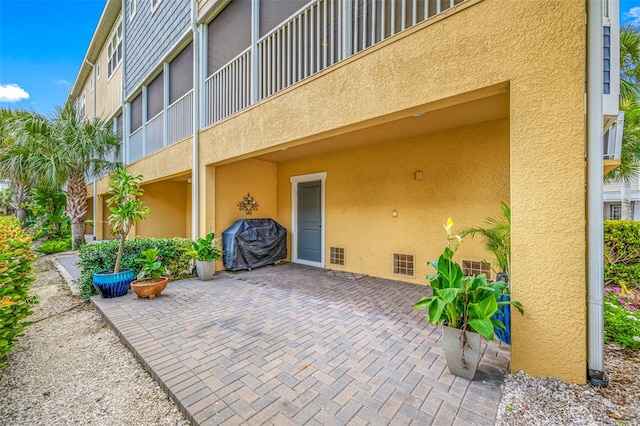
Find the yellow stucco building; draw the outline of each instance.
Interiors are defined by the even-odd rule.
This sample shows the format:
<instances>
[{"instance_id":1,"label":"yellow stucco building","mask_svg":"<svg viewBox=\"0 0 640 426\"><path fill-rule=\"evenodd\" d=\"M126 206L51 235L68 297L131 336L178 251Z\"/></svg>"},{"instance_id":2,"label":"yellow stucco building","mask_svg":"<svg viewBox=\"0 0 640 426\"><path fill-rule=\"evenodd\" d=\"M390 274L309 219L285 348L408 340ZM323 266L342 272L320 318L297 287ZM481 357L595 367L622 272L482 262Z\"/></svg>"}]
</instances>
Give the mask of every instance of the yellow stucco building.
<instances>
[{"instance_id":1,"label":"yellow stucco building","mask_svg":"<svg viewBox=\"0 0 640 426\"><path fill-rule=\"evenodd\" d=\"M533 376L555 376L570 382L584 383L587 358L587 295L585 157L587 130L585 110L585 66L587 47L584 0L437 0L401 2L211 0L162 2L150 10L122 8L119 1L108 1L69 99L85 99L88 113L111 119L123 136L123 156L129 170L144 175L144 200L152 212L135 230L136 235L152 237L194 237L212 231L219 235L239 218L271 217L288 229L289 261L426 285L427 261L436 258L444 246L443 224L452 216L457 228L480 225L486 217L499 215L501 200L512 208L512 293L525 306L525 316L512 317L512 371L523 370ZM99 177L86 189L96 227L86 229L98 239L109 238L105 195L108 179ZM478 240L466 239L459 251L458 260L478 261L489 258ZM248 193L260 204L250 217L236 205ZM155 34L161 19L176 23L161 43ZM604 123L618 113L604 111Z\"/></svg>"}]
</instances>

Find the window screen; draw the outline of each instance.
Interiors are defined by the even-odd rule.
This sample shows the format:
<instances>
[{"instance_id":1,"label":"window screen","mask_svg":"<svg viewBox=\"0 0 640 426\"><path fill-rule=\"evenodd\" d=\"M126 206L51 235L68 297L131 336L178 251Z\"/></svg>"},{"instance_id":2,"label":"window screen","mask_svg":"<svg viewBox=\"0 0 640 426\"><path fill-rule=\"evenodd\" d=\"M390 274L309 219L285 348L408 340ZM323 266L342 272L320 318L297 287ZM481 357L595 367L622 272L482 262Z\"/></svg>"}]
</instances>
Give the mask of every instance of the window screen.
<instances>
[{"instance_id":1,"label":"window screen","mask_svg":"<svg viewBox=\"0 0 640 426\"><path fill-rule=\"evenodd\" d=\"M193 48L192 43L189 43L174 59L169 66L169 103L171 104L190 91L193 87Z\"/></svg>"},{"instance_id":2,"label":"window screen","mask_svg":"<svg viewBox=\"0 0 640 426\"><path fill-rule=\"evenodd\" d=\"M131 103L131 108L130 112L131 116L131 133L138 129L142 126L142 97L140 93Z\"/></svg>"},{"instance_id":3,"label":"window screen","mask_svg":"<svg viewBox=\"0 0 640 426\"><path fill-rule=\"evenodd\" d=\"M148 120L154 117L163 110L164 104L164 74L160 73L149 85L147 88L147 120Z\"/></svg>"},{"instance_id":4,"label":"window screen","mask_svg":"<svg viewBox=\"0 0 640 426\"><path fill-rule=\"evenodd\" d=\"M293 15L299 10L309 3L309 0L262 0L260 3L260 37L263 36Z\"/></svg>"},{"instance_id":5,"label":"window screen","mask_svg":"<svg viewBox=\"0 0 640 426\"><path fill-rule=\"evenodd\" d=\"M234 0L208 25L208 58L207 75L210 75L224 66L243 51L251 45L251 0Z\"/></svg>"}]
</instances>

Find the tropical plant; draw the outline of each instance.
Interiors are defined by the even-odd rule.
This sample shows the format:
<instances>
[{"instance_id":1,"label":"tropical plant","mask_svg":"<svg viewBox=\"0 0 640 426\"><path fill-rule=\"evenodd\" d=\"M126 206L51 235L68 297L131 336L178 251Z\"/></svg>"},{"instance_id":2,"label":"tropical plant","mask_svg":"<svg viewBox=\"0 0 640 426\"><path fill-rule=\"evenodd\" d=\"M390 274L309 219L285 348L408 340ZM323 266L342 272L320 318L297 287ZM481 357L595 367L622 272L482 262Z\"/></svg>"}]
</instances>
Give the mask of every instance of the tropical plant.
<instances>
[{"instance_id":1,"label":"tropical plant","mask_svg":"<svg viewBox=\"0 0 640 426\"><path fill-rule=\"evenodd\" d=\"M192 267L190 263L191 258L185 253L191 246L191 240L186 238L157 239L153 238L137 238L132 240L126 240L122 257L121 268L133 268L135 274L139 273L140 265L134 261L140 257L140 253L151 248L159 250L159 254L162 258L163 264L167 269L166 275L169 279L176 280L193 277ZM113 260L117 255L120 243L117 239L93 244L83 245L78 252L79 258L80 276L76 281L83 297L88 298L98 293L93 284L93 273L113 268Z\"/></svg>"},{"instance_id":2,"label":"tropical plant","mask_svg":"<svg viewBox=\"0 0 640 426\"><path fill-rule=\"evenodd\" d=\"M78 112L75 105L72 101L62 108L58 108L56 116L52 119L33 113L20 118L22 131L15 134L17 145L30 153L29 163L32 171L41 183L53 188L59 188L66 183L66 212L71 219L72 242L73 249L84 243L84 221L87 211L86 183L85 178L87 174L98 176L107 171L112 170L118 165L110 160L119 149L119 137L112 129L109 123L98 118L87 119Z\"/></svg>"},{"instance_id":3,"label":"tropical plant","mask_svg":"<svg viewBox=\"0 0 640 426\"><path fill-rule=\"evenodd\" d=\"M29 295L30 286L33 280L33 261L35 257L31 251L32 247L31 237L22 229L19 220L15 218L3 217L0 221L0 351L0 368L4 368L7 353L13 349L15 340L22 335L25 327L31 323L24 320L33 313L31 309L34 304L38 303L36 297Z\"/></svg>"},{"instance_id":4,"label":"tropical plant","mask_svg":"<svg viewBox=\"0 0 640 426\"><path fill-rule=\"evenodd\" d=\"M9 182L13 198L11 204L17 218L24 224L26 219L26 207L30 189L36 185L37 177L32 165L32 153L29 148L17 142L17 138L22 137L27 133L24 121L33 114L25 111L0 108L0 178Z\"/></svg>"},{"instance_id":5,"label":"tropical plant","mask_svg":"<svg viewBox=\"0 0 640 426\"><path fill-rule=\"evenodd\" d=\"M71 240L72 239L68 238L63 240L52 240L46 241L39 245L36 250L41 253L47 255L45 254L58 253L68 251L71 249Z\"/></svg>"},{"instance_id":6,"label":"tropical plant","mask_svg":"<svg viewBox=\"0 0 640 426\"><path fill-rule=\"evenodd\" d=\"M109 217L109 222L113 225L112 233L120 236L120 243L117 255L114 269L114 273L119 273L126 238L134 224L144 219L144 216L149 213L149 207L145 206L140 198L144 192L141 188L142 175L128 174L125 168L119 167L112 175L110 179L110 187L107 193L112 196L107 203L111 213Z\"/></svg>"},{"instance_id":7,"label":"tropical plant","mask_svg":"<svg viewBox=\"0 0 640 426\"><path fill-rule=\"evenodd\" d=\"M220 239L215 237L215 233L210 232L203 238L199 238L192 242L192 250L187 250L187 255L191 256L199 261L217 261L222 260L223 252L218 243Z\"/></svg>"},{"instance_id":8,"label":"tropical plant","mask_svg":"<svg viewBox=\"0 0 640 426\"><path fill-rule=\"evenodd\" d=\"M502 295L505 288L505 283L501 281L491 283L487 282L485 274L465 277L461 267L453 258L462 239L459 235L452 235L453 221L449 218L445 227L447 238L446 246L438 261L429 261L437 273L426 276L432 289L432 296L424 297L413 306L416 309L428 309L427 317L430 323L437 325L443 323L449 327L462 329L462 346L466 345L466 331L475 331L489 340L493 340L494 328L501 330L506 329L504 323L493 315L497 314L499 305L511 305L515 307L523 314L522 305L516 301L497 301Z\"/></svg>"},{"instance_id":9,"label":"tropical plant","mask_svg":"<svg viewBox=\"0 0 640 426\"><path fill-rule=\"evenodd\" d=\"M621 100L623 104L630 104L636 102L640 94L638 83L640 83L640 28L637 24L631 23L623 26L620 31L620 88Z\"/></svg>"},{"instance_id":10,"label":"tropical plant","mask_svg":"<svg viewBox=\"0 0 640 426\"><path fill-rule=\"evenodd\" d=\"M510 276L510 263L511 251L510 244L511 222L511 213L510 208L506 203L501 202L502 217L489 217L484 220L484 227L471 227L463 229L459 235L463 238L467 236L475 237L477 235L482 237L485 248L495 256L497 265L507 276L507 281Z\"/></svg>"},{"instance_id":11,"label":"tropical plant","mask_svg":"<svg viewBox=\"0 0 640 426\"><path fill-rule=\"evenodd\" d=\"M0 191L0 208L3 216L7 216L12 213L16 209L14 209L12 200L13 196L12 193L11 188L6 188Z\"/></svg>"},{"instance_id":12,"label":"tropical plant","mask_svg":"<svg viewBox=\"0 0 640 426\"><path fill-rule=\"evenodd\" d=\"M30 230L35 238L58 239L67 238L70 234L70 218L65 214L66 196L62 191L55 189L40 186L31 190L29 196L30 202L27 206L28 211L35 221L35 224L30 225Z\"/></svg>"},{"instance_id":13,"label":"tropical plant","mask_svg":"<svg viewBox=\"0 0 640 426\"><path fill-rule=\"evenodd\" d=\"M137 279L148 278L159 278L167 274L166 267L162 265L162 257L159 250L155 248L151 248L141 252L141 257L136 259L135 262L140 265L140 271L137 275Z\"/></svg>"}]
</instances>

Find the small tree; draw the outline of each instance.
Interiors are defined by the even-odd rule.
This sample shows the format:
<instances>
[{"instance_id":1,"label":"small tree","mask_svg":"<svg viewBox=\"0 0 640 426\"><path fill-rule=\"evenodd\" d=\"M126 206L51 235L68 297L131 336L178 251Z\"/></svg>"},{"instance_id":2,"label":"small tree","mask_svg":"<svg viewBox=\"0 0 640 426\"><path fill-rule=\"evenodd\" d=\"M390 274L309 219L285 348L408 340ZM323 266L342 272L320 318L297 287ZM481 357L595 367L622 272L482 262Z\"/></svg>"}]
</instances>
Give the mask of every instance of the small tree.
<instances>
[{"instance_id":1,"label":"small tree","mask_svg":"<svg viewBox=\"0 0 640 426\"><path fill-rule=\"evenodd\" d=\"M112 233L120 236L120 243L117 255L114 269L114 273L119 273L126 238L134 224L144 219L144 215L149 214L149 207L143 205L143 203L138 197L142 196L143 192L141 188L142 175L135 175L127 173L123 167L119 167L115 173L111 176L110 183L110 188L107 193L112 196L107 203L111 213L109 220L113 227Z\"/></svg>"}]
</instances>

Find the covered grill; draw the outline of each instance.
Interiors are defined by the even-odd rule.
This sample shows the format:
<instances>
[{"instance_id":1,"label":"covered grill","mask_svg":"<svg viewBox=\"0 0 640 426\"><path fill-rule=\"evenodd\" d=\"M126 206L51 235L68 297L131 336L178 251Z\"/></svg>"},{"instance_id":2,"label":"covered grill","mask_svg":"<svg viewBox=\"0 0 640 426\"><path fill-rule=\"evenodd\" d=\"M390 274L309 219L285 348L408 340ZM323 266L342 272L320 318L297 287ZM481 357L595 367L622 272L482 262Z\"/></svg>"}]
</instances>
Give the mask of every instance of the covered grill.
<instances>
[{"instance_id":1,"label":"covered grill","mask_svg":"<svg viewBox=\"0 0 640 426\"><path fill-rule=\"evenodd\" d=\"M272 219L243 219L237 221L222 234L224 254L223 259L225 269L233 271L250 269L270 264L276 264L287 256L286 237L287 230Z\"/></svg>"}]
</instances>

